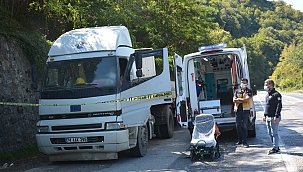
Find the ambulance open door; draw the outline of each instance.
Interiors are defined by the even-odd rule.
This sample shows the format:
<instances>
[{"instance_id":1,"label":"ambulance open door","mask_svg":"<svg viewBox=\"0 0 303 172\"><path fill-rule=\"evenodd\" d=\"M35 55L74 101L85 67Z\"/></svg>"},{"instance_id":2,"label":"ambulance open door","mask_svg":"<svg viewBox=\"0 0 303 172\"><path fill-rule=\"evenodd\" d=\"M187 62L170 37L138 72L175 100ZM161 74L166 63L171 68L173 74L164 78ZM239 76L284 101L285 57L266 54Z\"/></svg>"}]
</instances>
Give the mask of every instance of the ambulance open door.
<instances>
[{"instance_id":1,"label":"ambulance open door","mask_svg":"<svg viewBox=\"0 0 303 172\"><path fill-rule=\"evenodd\" d=\"M186 128L188 127L187 103L186 102L184 88L184 73L183 68L182 57L175 53L174 58L175 77L175 82L176 100L176 114L177 120L180 126Z\"/></svg>"}]
</instances>

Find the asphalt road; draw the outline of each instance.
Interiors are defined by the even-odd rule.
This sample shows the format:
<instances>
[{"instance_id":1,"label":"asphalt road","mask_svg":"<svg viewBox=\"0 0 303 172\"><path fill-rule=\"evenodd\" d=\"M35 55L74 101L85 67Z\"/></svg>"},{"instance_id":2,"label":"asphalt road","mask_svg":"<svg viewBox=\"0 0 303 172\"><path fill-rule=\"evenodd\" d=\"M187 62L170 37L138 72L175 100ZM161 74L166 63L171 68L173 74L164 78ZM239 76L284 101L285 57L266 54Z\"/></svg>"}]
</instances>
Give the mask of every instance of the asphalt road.
<instances>
[{"instance_id":1,"label":"asphalt road","mask_svg":"<svg viewBox=\"0 0 303 172\"><path fill-rule=\"evenodd\" d=\"M209 158L201 160L191 161L189 154L189 143L191 139L187 129L180 128L176 128L173 138L164 140L160 139L154 139L149 141L149 146L147 156L140 158L136 158L130 157L128 151L119 153L119 160L101 161L63 162L51 162L44 166L28 170L25 172L49 172L53 171L60 172L78 171L85 172L111 172L126 171L124 172L155 171L178 171L182 172L209 171L243 171L247 172L266 171L286 171L290 172L299 171L303 171L303 126L303 110L302 106L303 100L303 95L287 93L282 93L282 100L283 104L282 115L282 119L280 125L280 136L281 140L280 144L281 153L271 155L267 155L268 150L272 148L269 137L267 133L265 124L262 120L264 107L265 91L259 91L258 95L254 96L254 101L257 113L256 129L257 137L248 139L249 148L235 147L234 145L237 140L236 131L223 132L218 139L221 156L213 161Z\"/></svg>"}]
</instances>

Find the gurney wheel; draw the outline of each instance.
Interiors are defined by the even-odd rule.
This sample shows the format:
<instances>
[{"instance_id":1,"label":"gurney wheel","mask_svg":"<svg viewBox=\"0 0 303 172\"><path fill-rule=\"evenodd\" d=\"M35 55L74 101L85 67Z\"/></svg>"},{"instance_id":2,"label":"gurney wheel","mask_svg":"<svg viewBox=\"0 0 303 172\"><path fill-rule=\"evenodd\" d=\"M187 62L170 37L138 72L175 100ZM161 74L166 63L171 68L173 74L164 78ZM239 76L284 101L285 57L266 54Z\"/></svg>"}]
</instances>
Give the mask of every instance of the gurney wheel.
<instances>
[{"instance_id":1,"label":"gurney wheel","mask_svg":"<svg viewBox=\"0 0 303 172\"><path fill-rule=\"evenodd\" d=\"M194 151L190 151L191 162L192 161L194 161L196 159Z\"/></svg>"},{"instance_id":2,"label":"gurney wheel","mask_svg":"<svg viewBox=\"0 0 303 172\"><path fill-rule=\"evenodd\" d=\"M193 160L191 161L195 160L195 156L194 158L195 154L194 156L194 151L190 151L190 160Z\"/></svg>"},{"instance_id":3,"label":"gurney wheel","mask_svg":"<svg viewBox=\"0 0 303 172\"><path fill-rule=\"evenodd\" d=\"M215 157L216 159L220 157L220 153L219 152L215 152Z\"/></svg>"},{"instance_id":4,"label":"gurney wheel","mask_svg":"<svg viewBox=\"0 0 303 172\"><path fill-rule=\"evenodd\" d=\"M216 151L215 153L214 151L211 155L211 160L214 160L215 158Z\"/></svg>"},{"instance_id":5,"label":"gurney wheel","mask_svg":"<svg viewBox=\"0 0 303 172\"><path fill-rule=\"evenodd\" d=\"M215 157L213 158L218 159L220 157L219 146L218 142L216 146Z\"/></svg>"}]
</instances>

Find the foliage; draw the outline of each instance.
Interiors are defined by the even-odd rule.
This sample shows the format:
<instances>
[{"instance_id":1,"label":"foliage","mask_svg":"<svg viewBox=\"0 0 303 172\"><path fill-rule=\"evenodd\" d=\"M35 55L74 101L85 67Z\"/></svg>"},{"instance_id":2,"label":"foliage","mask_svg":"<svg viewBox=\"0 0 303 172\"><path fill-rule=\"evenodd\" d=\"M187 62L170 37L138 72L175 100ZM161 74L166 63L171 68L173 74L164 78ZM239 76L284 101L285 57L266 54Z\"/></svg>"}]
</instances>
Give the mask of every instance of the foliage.
<instances>
[{"instance_id":1,"label":"foliage","mask_svg":"<svg viewBox=\"0 0 303 172\"><path fill-rule=\"evenodd\" d=\"M41 36L41 34L37 33L28 34L24 33L20 33L20 34L13 35L19 40L19 42L23 50L26 54L26 56L32 64L37 66L38 68L38 73L41 78L43 71L45 62L47 57L47 53L49 50L51 43L51 42L46 40L45 37Z\"/></svg>"},{"instance_id":2,"label":"foliage","mask_svg":"<svg viewBox=\"0 0 303 172\"><path fill-rule=\"evenodd\" d=\"M7 11L2 8L0 8L0 26L1 24L0 30L0 34L4 34L4 35L8 33L14 32L14 31L19 29L23 27L15 20L10 18L9 15L10 15L8 11Z\"/></svg>"},{"instance_id":3,"label":"foliage","mask_svg":"<svg viewBox=\"0 0 303 172\"><path fill-rule=\"evenodd\" d=\"M279 58L285 46L290 44L293 42L302 43L302 33L303 29L302 16L302 12L297 11L286 5L286 3L282 1L275 2L271 2L263 0L239 0L235 1L231 0L222 0L222 5L220 9L222 22L217 20L218 23L224 23L220 25L225 31L229 31L234 39L227 44L231 47L234 46L238 47L244 44L247 48L248 54L248 60L251 82L259 87L263 86L263 81L269 77L274 72L279 61Z\"/></svg>"},{"instance_id":4,"label":"foliage","mask_svg":"<svg viewBox=\"0 0 303 172\"><path fill-rule=\"evenodd\" d=\"M210 31L216 27L216 24L212 22L217 12L215 8L211 6L213 4L207 4L206 2L194 0L185 0L179 1L174 0L170 1L150 1L146 8L147 14L144 19L144 21L149 21L143 24L146 26L145 33L147 33L148 37L146 37L151 44L152 47L168 47L171 53L176 52L182 55L186 54L190 52L197 51L197 48L201 45L210 43L208 41ZM143 35L136 37L140 39Z\"/></svg>"},{"instance_id":5,"label":"foliage","mask_svg":"<svg viewBox=\"0 0 303 172\"><path fill-rule=\"evenodd\" d=\"M224 30L219 28L220 27L218 27L214 29L208 34L210 35L208 35L210 39L209 44L226 43L231 43L232 39L233 39L230 33L230 32Z\"/></svg>"},{"instance_id":6,"label":"foliage","mask_svg":"<svg viewBox=\"0 0 303 172\"><path fill-rule=\"evenodd\" d=\"M21 0L23 1L17 0L0 0L0 7L1 7L0 11L5 11L6 15L1 15L0 18L6 17L6 22L2 22L6 24L5 29L9 28L6 26L10 26L12 28L17 25L16 24L15 22L18 21L21 23L22 23L23 27L14 28L17 29L25 29L24 25L29 27L29 23L27 19L29 16L30 15L27 10L28 8L28 4L33 0ZM4 26L2 25L1 25L2 27ZM26 22L21 22L24 21Z\"/></svg>"},{"instance_id":7,"label":"foliage","mask_svg":"<svg viewBox=\"0 0 303 172\"><path fill-rule=\"evenodd\" d=\"M226 42L229 47L241 47L244 43L247 48L251 82L259 86L263 85L263 80L276 73L283 85L290 87L298 87L297 82L293 84L291 79L287 80L281 80L282 76L286 78L294 77L294 81L302 80L299 73L293 77L291 73L280 72L281 68L287 67L288 63L280 63L281 57L291 44L297 45L293 51L301 52L303 40L303 13L293 9L283 1L251 0L167 0L163 1L155 0L118 0L114 1L106 0L28 0L20 1L0 0L3 7L0 11L0 20L2 27L0 33L10 32L16 28L24 28L18 30L34 30L44 34L45 38L37 40L39 36L30 37L26 35L14 36L19 39L33 63L39 63L42 57L46 57L46 49L43 43L47 39L53 41L63 33L76 28L110 25L124 25L129 29L133 43L133 48L151 48L168 47L171 61L174 51L181 56L196 51L199 46L222 42ZM294 74L303 67L298 64L297 68L292 68ZM294 54L288 59L299 58L300 54Z\"/></svg>"},{"instance_id":8,"label":"foliage","mask_svg":"<svg viewBox=\"0 0 303 172\"><path fill-rule=\"evenodd\" d=\"M0 34L7 37L11 37L16 39L20 46L22 48L31 64L39 66L38 67L38 71L41 77L44 66L47 55L47 53L49 49L51 44L41 33L37 32L29 33L25 27L19 21L15 19L16 17L18 20L19 14L13 18L10 18L11 13L3 8L0 8L0 22L1 26L0 30ZM7 0L7 5L8 4L13 5L9 3ZM23 5L19 4L20 6L24 6L24 3ZM19 2L15 4L17 6ZM6 2L2 2L2 3L6 3Z\"/></svg>"},{"instance_id":9,"label":"foliage","mask_svg":"<svg viewBox=\"0 0 303 172\"><path fill-rule=\"evenodd\" d=\"M16 39L28 59L32 65L36 65L38 68L38 73L41 78L42 75L46 59L47 57L47 53L50 47L51 43L51 42L46 40L45 37L41 36L41 34L37 33L32 33L32 34L21 32L11 32L13 33L8 33L6 36L12 37Z\"/></svg>"},{"instance_id":10,"label":"foliage","mask_svg":"<svg viewBox=\"0 0 303 172\"><path fill-rule=\"evenodd\" d=\"M284 90L285 89L291 90L294 89L298 90L303 88L303 70L302 72L303 64L303 60L302 56L303 50L303 44L301 44L295 45L294 43L289 46L284 48L284 49L280 58L280 62L278 63L276 68L271 77L271 78L275 80L277 85L282 86Z\"/></svg>"},{"instance_id":11,"label":"foliage","mask_svg":"<svg viewBox=\"0 0 303 172\"><path fill-rule=\"evenodd\" d=\"M98 26L111 25L124 25L130 30L135 48L143 47L150 48L167 47L171 52L177 52L183 55L189 52L196 51L198 46L209 43L209 33L219 25L213 22L219 11L215 8L219 5L215 2L209 2L202 0L170 0L164 1L120 0L114 1L98 0L88 1L66 0L62 1L50 0L42 6L37 0L30 4L32 9L40 10L44 10L49 20L58 20L62 33L74 28Z\"/></svg>"},{"instance_id":12,"label":"foliage","mask_svg":"<svg viewBox=\"0 0 303 172\"><path fill-rule=\"evenodd\" d=\"M117 23L108 23L106 18L114 17L118 17L111 14L114 9L108 9L108 7L112 7L109 0L85 0L81 1L77 0L64 0L60 1L54 0L47 0L43 1L37 0L39 1L32 1L29 5L31 10L38 10L43 12L47 19L48 23L49 35L50 33L49 39L53 40L60 36L63 33L73 29L85 27L91 27L101 25L112 25ZM113 18L113 22L115 19Z\"/></svg>"}]
</instances>

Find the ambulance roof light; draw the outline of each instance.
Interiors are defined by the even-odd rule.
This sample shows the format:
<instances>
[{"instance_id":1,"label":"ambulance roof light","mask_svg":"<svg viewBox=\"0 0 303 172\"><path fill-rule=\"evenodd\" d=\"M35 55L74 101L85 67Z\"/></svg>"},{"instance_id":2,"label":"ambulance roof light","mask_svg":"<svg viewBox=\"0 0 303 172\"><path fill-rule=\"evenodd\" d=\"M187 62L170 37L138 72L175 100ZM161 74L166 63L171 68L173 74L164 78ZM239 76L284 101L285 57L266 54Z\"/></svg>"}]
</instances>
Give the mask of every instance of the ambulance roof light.
<instances>
[{"instance_id":1,"label":"ambulance roof light","mask_svg":"<svg viewBox=\"0 0 303 172\"><path fill-rule=\"evenodd\" d=\"M218 49L222 49L226 47L228 45L225 43L221 43L219 44L215 44L206 46L202 46L198 48L199 51L214 50Z\"/></svg>"}]
</instances>

